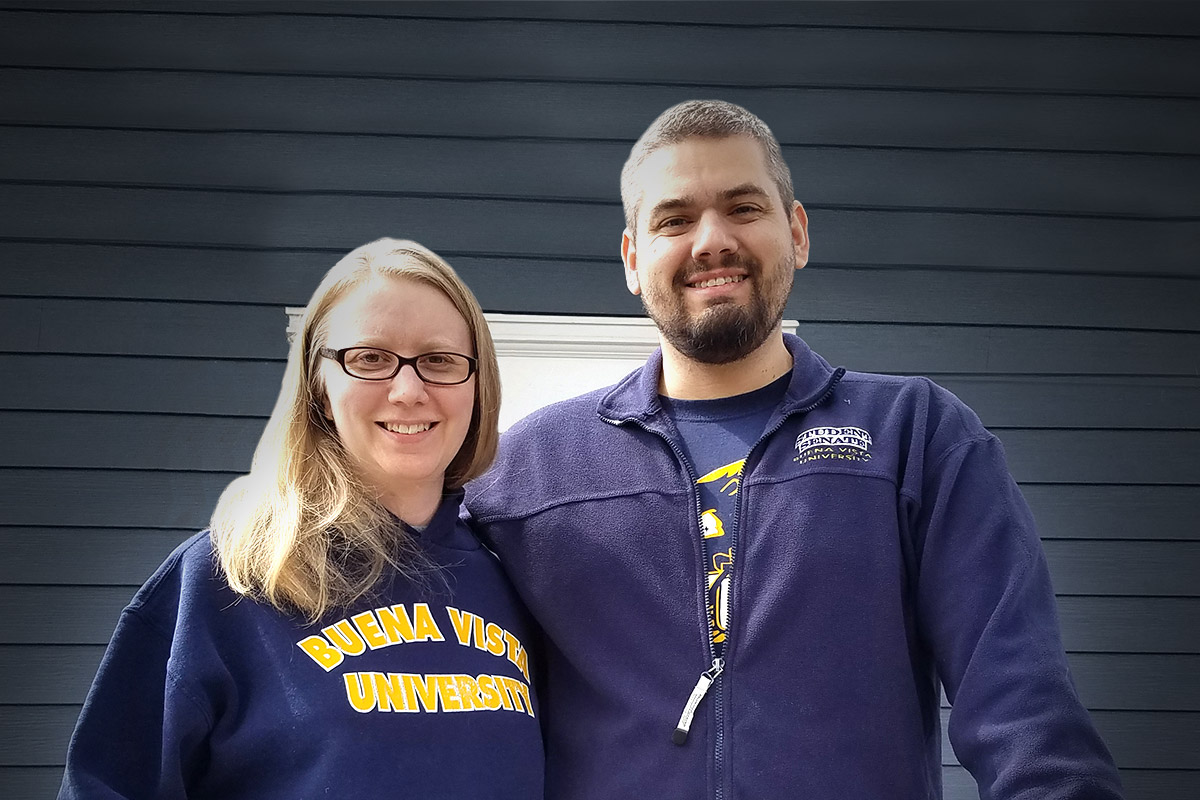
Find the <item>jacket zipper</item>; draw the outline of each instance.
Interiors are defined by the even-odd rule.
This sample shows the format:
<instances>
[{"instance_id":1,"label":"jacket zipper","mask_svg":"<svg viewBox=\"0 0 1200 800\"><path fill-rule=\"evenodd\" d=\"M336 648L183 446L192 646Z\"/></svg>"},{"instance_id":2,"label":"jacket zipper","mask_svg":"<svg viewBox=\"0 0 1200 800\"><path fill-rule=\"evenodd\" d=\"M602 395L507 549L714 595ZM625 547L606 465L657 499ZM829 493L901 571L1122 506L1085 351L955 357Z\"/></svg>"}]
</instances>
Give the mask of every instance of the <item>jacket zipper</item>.
<instances>
[{"instance_id":1,"label":"jacket zipper","mask_svg":"<svg viewBox=\"0 0 1200 800\"><path fill-rule=\"evenodd\" d=\"M701 674L686 703L678 723L672 736L672 742L677 745L681 745L685 743L697 707L716 678L722 673L724 666L724 658L713 658L712 666Z\"/></svg>"},{"instance_id":2,"label":"jacket zipper","mask_svg":"<svg viewBox=\"0 0 1200 800\"><path fill-rule=\"evenodd\" d=\"M702 673L686 701L678 724L672 733L671 739L674 744L682 745L686 742L697 707L724 668L724 659L717 657L711 622L704 611L702 623L705 632L711 666ZM679 446L667 436L635 419L630 419L633 423L662 439L674 453L684 472L695 507L688 530L699 535L699 530L692 531L692 525L698 526L702 510L700 497L691 465ZM701 609L707 609L707 588L701 579ZM708 568L704 561L704 550L702 546L699 576L704 577ZM714 698L714 709L720 722L719 693ZM718 723L716 751L718 758L721 750L719 739L721 727ZM619 426L623 421L610 419L602 416L603 421ZM721 794L718 784L717 797ZM732 619L732 608L729 613Z\"/></svg>"},{"instance_id":3,"label":"jacket zipper","mask_svg":"<svg viewBox=\"0 0 1200 800\"><path fill-rule=\"evenodd\" d=\"M725 668L725 659L716 657L711 622L704 613L703 626L706 631L711 666L701 673L686 702L679 721L672 735L672 742L678 745L684 744L696 709ZM762 442L774 435L791 416L811 412L827 400L845 373L845 368L838 367L834 372L822 394L806 406L784 414L773 427L763 433L750 449L742 474L743 482L747 475L751 457ZM713 698L715 723L714 738L714 800L723 799L723 709L721 701L722 694L719 687ZM701 501L690 464L680 449L668 436L631 417L630 421L666 442L683 467L695 504L693 524L698 526L701 512ZM739 496L735 508L730 553L730 563L736 566L736 552L744 494L739 485ZM733 632L733 605L730 597L728 610L729 624L725 647L728 653L731 648ZM600 416L605 421L618 427L623 421ZM703 591L701 608L707 608L707 593ZM700 576L705 574L707 567L703 562L702 548Z\"/></svg>"}]
</instances>

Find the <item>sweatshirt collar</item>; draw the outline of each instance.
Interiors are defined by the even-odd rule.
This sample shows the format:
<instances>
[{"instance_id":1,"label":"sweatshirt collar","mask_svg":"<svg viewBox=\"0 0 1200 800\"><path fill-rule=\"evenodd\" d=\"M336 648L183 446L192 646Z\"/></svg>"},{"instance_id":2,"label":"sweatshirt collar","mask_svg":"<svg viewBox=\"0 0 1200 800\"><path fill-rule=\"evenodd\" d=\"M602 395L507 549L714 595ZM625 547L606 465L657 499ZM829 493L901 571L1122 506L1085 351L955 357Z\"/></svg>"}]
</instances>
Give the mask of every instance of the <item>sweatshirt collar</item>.
<instances>
[{"instance_id":1,"label":"sweatshirt collar","mask_svg":"<svg viewBox=\"0 0 1200 800\"><path fill-rule=\"evenodd\" d=\"M627 376L599 400L596 412L603 418L613 422L648 421L662 411L658 390L662 366L662 355L660 347L652 353L644 366ZM794 363L791 379L779 412L784 415L819 404L845 372L842 368L835 369L797 336L784 333L784 345L792 355Z\"/></svg>"},{"instance_id":2,"label":"sweatshirt collar","mask_svg":"<svg viewBox=\"0 0 1200 800\"><path fill-rule=\"evenodd\" d=\"M461 504L465 493L461 488L444 494L439 506L428 524L422 529L418 530L402 520L399 520L405 529L414 537L426 543L454 549L470 550L479 547L478 543L465 527L458 524Z\"/></svg>"}]
</instances>

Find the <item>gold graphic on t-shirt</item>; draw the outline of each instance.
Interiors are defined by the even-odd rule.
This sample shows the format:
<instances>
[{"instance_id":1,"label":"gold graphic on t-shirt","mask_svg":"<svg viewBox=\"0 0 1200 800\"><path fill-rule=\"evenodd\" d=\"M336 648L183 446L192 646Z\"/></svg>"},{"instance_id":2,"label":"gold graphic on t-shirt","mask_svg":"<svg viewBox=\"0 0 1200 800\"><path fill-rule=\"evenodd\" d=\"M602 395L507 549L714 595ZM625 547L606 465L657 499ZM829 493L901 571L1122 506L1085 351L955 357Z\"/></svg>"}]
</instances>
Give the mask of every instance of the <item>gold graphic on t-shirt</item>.
<instances>
[{"instance_id":1,"label":"gold graphic on t-shirt","mask_svg":"<svg viewBox=\"0 0 1200 800\"><path fill-rule=\"evenodd\" d=\"M745 463L745 459L741 459L716 469L699 478L696 484L715 482L725 478L729 479L720 488L717 492L731 495L736 495L740 484L741 471Z\"/></svg>"},{"instance_id":2,"label":"gold graphic on t-shirt","mask_svg":"<svg viewBox=\"0 0 1200 800\"><path fill-rule=\"evenodd\" d=\"M707 608L714 644L725 641L729 615L729 591L732 562L731 551L713 554L712 569L707 572L708 599ZM742 471L746 459L741 459L713 470L698 479L696 484L723 482L717 492L733 497L738 493ZM725 529L717 510L713 508L702 512L700 518L702 537L708 539L725 536Z\"/></svg>"},{"instance_id":3,"label":"gold graphic on t-shirt","mask_svg":"<svg viewBox=\"0 0 1200 800\"><path fill-rule=\"evenodd\" d=\"M717 538L725 535L725 530L722 522L715 509L708 509L702 512L700 520L702 533L702 538Z\"/></svg>"},{"instance_id":4,"label":"gold graphic on t-shirt","mask_svg":"<svg viewBox=\"0 0 1200 800\"><path fill-rule=\"evenodd\" d=\"M708 613L713 632L713 643L719 643L725 640L729 617L729 592L731 575L729 574L732 563L731 552L726 552L713 555L713 570L707 573L709 596Z\"/></svg>"}]
</instances>

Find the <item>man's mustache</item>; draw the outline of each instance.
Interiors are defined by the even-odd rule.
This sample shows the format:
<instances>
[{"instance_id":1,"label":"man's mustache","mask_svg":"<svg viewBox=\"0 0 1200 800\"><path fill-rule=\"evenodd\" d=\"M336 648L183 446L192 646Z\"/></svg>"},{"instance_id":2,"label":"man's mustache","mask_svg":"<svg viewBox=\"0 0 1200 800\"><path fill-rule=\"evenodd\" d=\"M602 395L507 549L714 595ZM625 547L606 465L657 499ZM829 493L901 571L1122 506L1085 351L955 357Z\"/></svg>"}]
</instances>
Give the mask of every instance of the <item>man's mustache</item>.
<instances>
[{"instance_id":1,"label":"man's mustache","mask_svg":"<svg viewBox=\"0 0 1200 800\"><path fill-rule=\"evenodd\" d=\"M676 286L682 286L692 281L697 277L716 268L726 269L733 268L742 269L752 278L760 272L760 264L756 259L739 253L729 253L722 256L719 265L714 266L713 262L702 264L693 259L677 276L675 282Z\"/></svg>"}]
</instances>

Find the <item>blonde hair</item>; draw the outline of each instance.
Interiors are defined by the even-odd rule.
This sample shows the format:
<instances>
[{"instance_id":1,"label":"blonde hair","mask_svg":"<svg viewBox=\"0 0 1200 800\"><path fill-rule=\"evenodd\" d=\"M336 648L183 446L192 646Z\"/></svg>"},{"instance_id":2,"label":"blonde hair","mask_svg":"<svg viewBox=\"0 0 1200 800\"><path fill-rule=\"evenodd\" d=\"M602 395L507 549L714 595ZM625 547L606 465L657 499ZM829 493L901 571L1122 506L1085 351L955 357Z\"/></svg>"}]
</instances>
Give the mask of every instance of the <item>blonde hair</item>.
<instances>
[{"instance_id":1,"label":"blonde hair","mask_svg":"<svg viewBox=\"0 0 1200 800\"><path fill-rule=\"evenodd\" d=\"M362 480L324 413L325 390L319 374L319 348L325 345L329 312L347 293L376 275L418 281L442 290L466 321L474 344L477 365L473 414L464 442L446 470L444 489L455 490L490 467L497 451L500 380L493 341L477 300L451 267L436 254L415 242L384 238L362 246L347 254L325 275L307 307L299 331L291 345L279 396L254 455L250 473L233 481L221 496L210 522L215 548L229 585L239 593L260 599L282 610L301 612L312 622L334 609L342 609L371 590L389 565L409 579L419 579L429 562Z\"/></svg>"}]
</instances>

